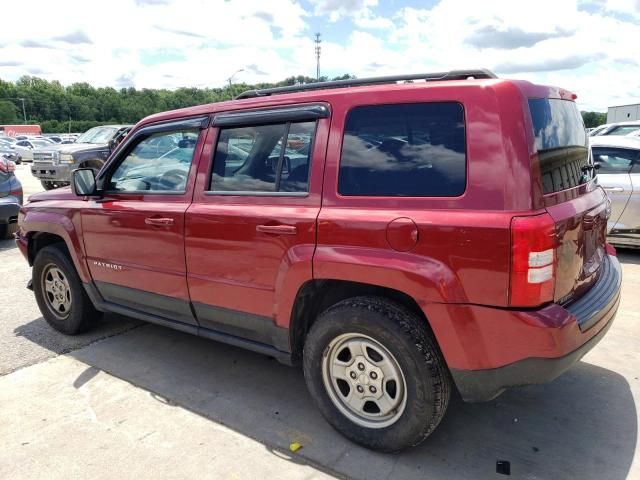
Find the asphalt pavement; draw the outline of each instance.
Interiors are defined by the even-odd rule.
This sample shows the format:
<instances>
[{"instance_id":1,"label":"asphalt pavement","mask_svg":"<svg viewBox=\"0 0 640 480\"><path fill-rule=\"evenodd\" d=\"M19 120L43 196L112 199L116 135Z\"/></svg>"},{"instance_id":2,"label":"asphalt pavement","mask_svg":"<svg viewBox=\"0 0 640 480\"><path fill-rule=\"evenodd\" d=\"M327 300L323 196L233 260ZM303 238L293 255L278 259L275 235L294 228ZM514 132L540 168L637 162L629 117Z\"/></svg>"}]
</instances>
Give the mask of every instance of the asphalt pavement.
<instances>
[{"instance_id":1,"label":"asphalt pavement","mask_svg":"<svg viewBox=\"0 0 640 480\"><path fill-rule=\"evenodd\" d=\"M496 461L510 462L511 478L544 479L640 479L640 449L638 445L640 389L640 252L620 251L624 274L623 295L617 319L604 340L570 371L549 384L512 389L490 403L466 405L455 395L440 427L420 446L396 455L376 454L354 445L332 430L319 414L305 388L301 370L284 366L268 357L145 323L110 315L95 331L78 337L65 337L49 328L40 315L32 293L25 288L31 270L11 241L0 242L0 275L4 297L0 309L0 479L137 478L263 478L452 479L505 478L496 472ZM29 194L39 189L27 166L20 166L18 174ZM288 448L293 441L303 446L293 454Z\"/></svg>"}]
</instances>

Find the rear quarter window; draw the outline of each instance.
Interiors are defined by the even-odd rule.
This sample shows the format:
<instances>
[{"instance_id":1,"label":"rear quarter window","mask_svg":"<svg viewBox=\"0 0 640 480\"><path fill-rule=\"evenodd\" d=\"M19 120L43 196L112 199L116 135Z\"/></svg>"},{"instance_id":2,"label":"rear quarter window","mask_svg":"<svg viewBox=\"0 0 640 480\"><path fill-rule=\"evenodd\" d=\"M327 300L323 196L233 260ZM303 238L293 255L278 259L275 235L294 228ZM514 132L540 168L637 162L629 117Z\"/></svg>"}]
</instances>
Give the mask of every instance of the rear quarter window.
<instances>
[{"instance_id":1,"label":"rear quarter window","mask_svg":"<svg viewBox=\"0 0 640 480\"><path fill-rule=\"evenodd\" d=\"M553 99L530 99L529 103L535 139L535 144L539 159L543 193L548 194L575 187L590 180L592 174L583 168L589 164L589 154L586 131L579 111L575 103L567 100Z\"/></svg>"},{"instance_id":2,"label":"rear quarter window","mask_svg":"<svg viewBox=\"0 0 640 480\"><path fill-rule=\"evenodd\" d=\"M357 107L350 111L346 121L339 173L338 190L341 195L349 196L453 197L461 195L465 190L466 170L464 110L458 102L430 103L364 106Z\"/></svg>"}]
</instances>

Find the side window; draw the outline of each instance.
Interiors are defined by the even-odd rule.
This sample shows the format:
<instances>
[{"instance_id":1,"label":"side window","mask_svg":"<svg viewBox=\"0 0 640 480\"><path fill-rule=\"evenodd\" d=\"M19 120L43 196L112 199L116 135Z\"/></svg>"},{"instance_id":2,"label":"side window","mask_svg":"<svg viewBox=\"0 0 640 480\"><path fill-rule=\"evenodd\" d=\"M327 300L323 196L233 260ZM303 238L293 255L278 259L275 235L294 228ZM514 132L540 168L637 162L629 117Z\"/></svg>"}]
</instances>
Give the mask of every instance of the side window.
<instances>
[{"instance_id":1,"label":"side window","mask_svg":"<svg viewBox=\"0 0 640 480\"><path fill-rule=\"evenodd\" d=\"M197 129L157 133L144 138L129 152L113 173L110 180L108 190L122 192L185 192L188 175L199 133Z\"/></svg>"},{"instance_id":2,"label":"side window","mask_svg":"<svg viewBox=\"0 0 640 480\"><path fill-rule=\"evenodd\" d=\"M210 192L308 192L309 174L313 139L315 131L315 122L298 122L281 124L227 128L221 129L218 140L214 158L210 186Z\"/></svg>"},{"instance_id":3,"label":"side window","mask_svg":"<svg viewBox=\"0 0 640 480\"><path fill-rule=\"evenodd\" d=\"M417 197L440 196L448 197L461 195L465 191L466 175L464 108L457 102L369 106L357 107L347 115L339 173L338 191L343 196L413 196Z\"/></svg>"},{"instance_id":4,"label":"side window","mask_svg":"<svg viewBox=\"0 0 640 480\"><path fill-rule=\"evenodd\" d=\"M628 173L631 169L634 159L638 156L638 152L635 150L614 148L592 147L593 161L601 167L596 171L599 173Z\"/></svg>"}]
</instances>

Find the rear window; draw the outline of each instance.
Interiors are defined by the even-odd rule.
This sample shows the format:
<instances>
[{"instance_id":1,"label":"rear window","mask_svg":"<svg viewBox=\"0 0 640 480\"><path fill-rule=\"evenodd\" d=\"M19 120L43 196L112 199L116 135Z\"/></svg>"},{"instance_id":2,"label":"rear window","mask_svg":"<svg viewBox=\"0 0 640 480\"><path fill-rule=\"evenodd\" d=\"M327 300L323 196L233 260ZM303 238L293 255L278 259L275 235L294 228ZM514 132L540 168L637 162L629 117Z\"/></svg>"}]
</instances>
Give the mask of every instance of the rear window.
<instances>
[{"instance_id":1,"label":"rear window","mask_svg":"<svg viewBox=\"0 0 640 480\"><path fill-rule=\"evenodd\" d=\"M464 112L460 103L449 102L445 103L429 103L365 106L354 108L347 117L340 165L338 190L342 196L402 196L425 197L431 196L448 197L461 195L465 191L466 171Z\"/></svg>"},{"instance_id":2,"label":"rear window","mask_svg":"<svg viewBox=\"0 0 640 480\"><path fill-rule=\"evenodd\" d=\"M587 137L581 115L575 103L571 101L556 99L529 99L529 105L534 131L536 148L538 152L542 181L543 193L548 194L575 187L590 180L590 172L582 169L589 164L589 157Z\"/></svg>"}]
</instances>

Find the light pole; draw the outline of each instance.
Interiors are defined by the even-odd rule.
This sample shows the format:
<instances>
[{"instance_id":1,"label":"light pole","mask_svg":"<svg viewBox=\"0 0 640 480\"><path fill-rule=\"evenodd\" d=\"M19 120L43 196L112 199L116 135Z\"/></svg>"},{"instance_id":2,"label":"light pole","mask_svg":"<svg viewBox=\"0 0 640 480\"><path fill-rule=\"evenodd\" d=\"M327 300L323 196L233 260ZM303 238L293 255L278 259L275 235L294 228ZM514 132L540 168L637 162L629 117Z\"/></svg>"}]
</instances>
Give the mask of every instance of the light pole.
<instances>
[{"instance_id":1,"label":"light pole","mask_svg":"<svg viewBox=\"0 0 640 480\"><path fill-rule=\"evenodd\" d=\"M232 87L232 82L234 77L239 73L244 71L244 69L239 69L233 73L229 78L228 76L229 87Z\"/></svg>"},{"instance_id":2,"label":"light pole","mask_svg":"<svg viewBox=\"0 0 640 480\"><path fill-rule=\"evenodd\" d=\"M23 111L24 123L25 125L27 122L26 112L25 105L25 98L19 98L20 101L21 99Z\"/></svg>"}]
</instances>

